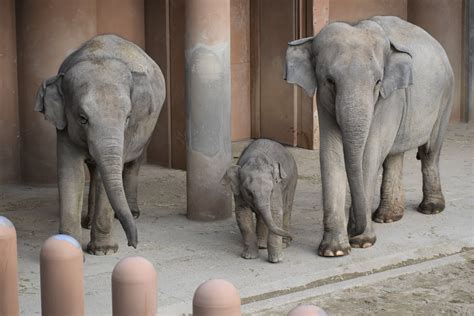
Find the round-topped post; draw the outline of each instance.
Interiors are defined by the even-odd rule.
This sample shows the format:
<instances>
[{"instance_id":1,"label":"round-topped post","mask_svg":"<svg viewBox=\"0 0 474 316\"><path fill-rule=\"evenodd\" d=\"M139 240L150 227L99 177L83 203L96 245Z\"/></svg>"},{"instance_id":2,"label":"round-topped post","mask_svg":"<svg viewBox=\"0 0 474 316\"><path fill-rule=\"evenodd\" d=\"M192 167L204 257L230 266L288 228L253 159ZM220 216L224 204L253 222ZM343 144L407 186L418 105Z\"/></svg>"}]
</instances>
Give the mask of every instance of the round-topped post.
<instances>
[{"instance_id":1,"label":"round-topped post","mask_svg":"<svg viewBox=\"0 0 474 316\"><path fill-rule=\"evenodd\" d=\"M78 241L68 235L58 234L47 239L42 246L40 254L41 301L42 316L57 315L84 315L84 296L83 273L83 263L84 259L81 246Z\"/></svg>"},{"instance_id":2,"label":"round-topped post","mask_svg":"<svg viewBox=\"0 0 474 316\"><path fill-rule=\"evenodd\" d=\"M193 316L217 316L221 315L232 316L241 316L241 300L238 291L232 283L222 279L211 279L201 284L196 290L193 299Z\"/></svg>"},{"instance_id":3,"label":"round-topped post","mask_svg":"<svg viewBox=\"0 0 474 316\"><path fill-rule=\"evenodd\" d=\"M0 315L19 315L18 291L17 242L16 231L12 222L5 217L0 216Z\"/></svg>"}]
</instances>

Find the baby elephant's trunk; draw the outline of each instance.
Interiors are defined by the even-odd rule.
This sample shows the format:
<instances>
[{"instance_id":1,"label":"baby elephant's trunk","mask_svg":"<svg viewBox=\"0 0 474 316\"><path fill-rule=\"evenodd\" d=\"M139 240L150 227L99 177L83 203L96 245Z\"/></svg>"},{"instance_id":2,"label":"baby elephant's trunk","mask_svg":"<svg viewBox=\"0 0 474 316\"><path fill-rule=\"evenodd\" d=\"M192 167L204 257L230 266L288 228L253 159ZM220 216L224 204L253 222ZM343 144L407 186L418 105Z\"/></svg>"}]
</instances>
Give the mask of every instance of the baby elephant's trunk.
<instances>
[{"instance_id":1,"label":"baby elephant's trunk","mask_svg":"<svg viewBox=\"0 0 474 316\"><path fill-rule=\"evenodd\" d=\"M270 232L280 236L289 238L291 240L293 239L292 235L288 232L284 230L276 225L271 214L271 209L270 205L263 205L257 207L260 214L260 215L267 226Z\"/></svg>"}]
</instances>

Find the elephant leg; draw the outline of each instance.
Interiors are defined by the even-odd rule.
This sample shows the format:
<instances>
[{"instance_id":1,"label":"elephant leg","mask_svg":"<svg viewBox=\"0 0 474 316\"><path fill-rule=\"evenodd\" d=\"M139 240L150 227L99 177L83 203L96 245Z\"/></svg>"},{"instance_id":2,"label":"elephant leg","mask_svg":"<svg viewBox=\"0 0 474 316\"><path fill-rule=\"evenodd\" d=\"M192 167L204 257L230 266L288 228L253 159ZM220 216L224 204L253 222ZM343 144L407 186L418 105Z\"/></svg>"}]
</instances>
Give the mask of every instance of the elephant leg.
<instances>
[{"instance_id":1,"label":"elephant leg","mask_svg":"<svg viewBox=\"0 0 474 316\"><path fill-rule=\"evenodd\" d=\"M257 225L256 230L257 228L257 237L258 245L259 249L266 249L267 247L268 233L268 228L265 223L261 216L257 215L256 217Z\"/></svg>"},{"instance_id":2,"label":"elephant leg","mask_svg":"<svg viewBox=\"0 0 474 316\"><path fill-rule=\"evenodd\" d=\"M57 131L58 175L58 180L60 212L60 216L59 233L69 235L73 237L80 243L82 238L81 218L84 187L84 154L75 146L69 142L67 132L63 131Z\"/></svg>"},{"instance_id":3,"label":"elephant leg","mask_svg":"<svg viewBox=\"0 0 474 316\"><path fill-rule=\"evenodd\" d=\"M258 251L257 238L255 230L255 226L253 218L253 213L251 209L245 206L239 198L235 196L235 201L236 207L235 211L237 223L243 238L244 248L241 254L241 257L247 259L253 259L258 258Z\"/></svg>"},{"instance_id":4,"label":"elephant leg","mask_svg":"<svg viewBox=\"0 0 474 316\"><path fill-rule=\"evenodd\" d=\"M283 218L283 230L289 232L291 227L291 217L292 209L294 198L296 183L294 180L294 184L292 183L287 191L284 196L283 207L284 207ZM287 248L291 244L291 240L287 237L283 237L283 248Z\"/></svg>"},{"instance_id":5,"label":"elephant leg","mask_svg":"<svg viewBox=\"0 0 474 316\"><path fill-rule=\"evenodd\" d=\"M348 238L347 232L345 210L345 200L347 176L345 170L341 133L334 120L323 107L318 107L321 137L320 138L321 144L320 157L323 199L323 207L324 213L323 218L324 230L324 234L318 250L319 255L328 257L348 255L351 249Z\"/></svg>"},{"instance_id":6,"label":"elephant leg","mask_svg":"<svg viewBox=\"0 0 474 316\"><path fill-rule=\"evenodd\" d=\"M109 253L116 253L118 249L117 243L113 242L112 233L114 214L110 205L101 179L100 172L96 169L95 176L96 181L95 204L95 210L91 228L91 240L86 248L88 252L95 255L106 255Z\"/></svg>"},{"instance_id":7,"label":"elephant leg","mask_svg":"<svg viewBox=\"0 0 474 316\"><path fill-rule=\"evenodd\" d=\"M131 211L134 218L138 218L140 215L140 210L138 206L138 183L139 171L143 160L144 154L137 159L124 165L123 174L123 179L125 194Z\"/></svg>"},{"instance_id":8,"label":"elephant leg","mask_svg":"<svg viewBox=\"0 0 474 316\"><path fill-rule=\"evenodd\" d=\"M423 199L418 207L418 211L425 214L434 214L442 212L445 207L445 200L441 188L439 172L439 159L441 146L437 146L434 150L427 149L427 145L424 146L420 146L418 150L417 158L421 159L423 180Z\"/></svg>"},{"instance_id":9,"label":"elephant leg","mask_svg":"<svg viewBox=\"0 0 474 316\"><path fill-rule=\"evenodd\" d=\"M269 232L267 243L268 261L272 263L279 263L282 259L283 240L282 236L277 235L271 232ZM283 210L280 208L272 209L272 217L275 223L278 227L282 227L283 217Z\"/></svg>"},{"instance_id":10,"label":"elephant leg","mask_svg":"<svg viewBox=\"0 0 474 316\"><path fill-rule=\"evenodd\" d=\"M86 229L90 229L95 208L95 196L96 188L95 171L96 167L94 163L86 162L89 172L90 177L89 188L88 201L88 205L87 209L84 208L82 209L81 222L82 227Z\"/></svg>"},{"instance_id":11,"label":"elephant leg","mask_svg":"<svg viewBox=\"0 0 474 316\"><path fill-rule=\"evenodd\" d=\"M383 164L383 177L380 196L380 204L376 211L372 217L375 222L384 223L388 223L400 220L402 218L404 211L404 196L402 176L403 172L403 159L404 153L401 153L393 155L389 155L385 160Z\"/></svg>"}]
</instances>

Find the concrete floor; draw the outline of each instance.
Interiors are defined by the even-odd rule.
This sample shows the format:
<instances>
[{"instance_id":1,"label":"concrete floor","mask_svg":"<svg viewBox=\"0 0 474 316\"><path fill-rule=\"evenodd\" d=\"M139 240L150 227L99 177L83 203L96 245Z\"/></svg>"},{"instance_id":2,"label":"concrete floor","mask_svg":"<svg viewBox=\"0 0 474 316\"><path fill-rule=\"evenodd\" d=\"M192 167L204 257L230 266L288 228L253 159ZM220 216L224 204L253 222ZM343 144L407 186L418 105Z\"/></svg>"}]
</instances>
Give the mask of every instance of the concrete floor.
<instances>
[{"instance_id":1,"label":"concrete floor","mask_svg":"<svg viewBox=\"0 0 474 316\"><path fill-rule=\"evenodd\" d=\"M209 278L224 278L230 281L239 289L245 314L254 315L272 309L272 315L283 315L292 304L316 296L385 280L392 277L422 271L428 267L457 263L460 257L474 248L474 125L459 124L450 127L441 159L441 174L446 203L446 212L430 216L419 213L415 210L422 197L420 164L415 158L415 150L405 154L404 180L406 196L406 213L401 221L389 224L374 224L378 239L374 247L366 249L354 249L349 256L338 258L323 258L316 255L316 250L322 236L322 215L318 152L291 148L297 161L300 173L293 213L294 243L284 251L284 262L272 265L266 261L266 251L262 251L259 259L249 261L240 258L241 237L234 219L211 223L190 222L185 218L185 172L146 165L141 171L140 192L142 215L137 222L140 242L137 250L127 247L124 233L116 221L114 234L120 246L118 253L104 257L86 255L85 270L85 298L87 315L111 315L111 272L115 264L124 256L139 255L151 261L158 271L159 301L158 314L163 315L178 315L191 312L192 295L198 285ZM39 253L42 242L57 231L58 224L56 187L11 186L0 186L0 215L6 216L16 225L18 236L20 295L22 315L40 314ZM240 143L233 146L236 158L244 144ZM84 230L82 244L87 244L89 231ZM473 275L469 272L467 277L472 279Z\"/></svg>"}]
</instances>

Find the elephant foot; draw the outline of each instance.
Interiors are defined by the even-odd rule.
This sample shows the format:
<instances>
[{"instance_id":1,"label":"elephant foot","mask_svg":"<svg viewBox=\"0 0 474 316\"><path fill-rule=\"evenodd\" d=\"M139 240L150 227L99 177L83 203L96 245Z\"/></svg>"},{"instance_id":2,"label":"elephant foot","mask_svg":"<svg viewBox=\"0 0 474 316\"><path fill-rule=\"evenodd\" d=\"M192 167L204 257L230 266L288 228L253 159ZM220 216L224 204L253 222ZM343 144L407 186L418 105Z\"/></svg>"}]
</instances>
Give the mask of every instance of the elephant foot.
<instances>
[{"instance_id":1,"label":"elephant foot","mask_svg":"<svg viewBox=\"0 0 474 316\"><path fill-rule=\"evenodd\" d=\"M81 226L85 229L90 229L91 227L92 222L92 218L88 216L86 216L81 218Z\"/></svg>"},{"instance_id":2,"label":"elephant foot","mask_svg":"<svg viewBox=\"0 0 474 316\"><path fill-rule=\"evenodd\" d=\"M282 253L276 254L270 254L269 252L268 257L268 261L271 263L277 263L282 261Z\"/></svg>"},{"instance_id":3,"label":"elephant foot","mask_svg":"<svg viewBox=\"0 0 474 316\"><path fill-rule=\"evenodd\" d=\"M244 249L242 253L241 252L241 257L245 259L255 259L259 257L258 249L251 247L253 248L249 247L245 249Z\"/></svg>"},{"instance_id":4,"label":"elephant foot","mask_svg":"<svg viewBox=\"0 0 474 316\"><path fill-rule=\"evenodd\" d=\"M347 255L351 252L351 248L346 235L339 234L335 235L329 233L325 233L322 241L319 246L318 253L321 256L328 257L343 256Z\"/></svg>"},{"instance_id":5,"label":"elephant foot","mask_svg":"<svg viewBox=\"0 0 474 316\"><path fill-rule=\"evenodd\" d=\"M114 254L118 251L118 247L117 243L114 243L110 241L103 242L95 241L90 241L88 245L87 246L87 251L89 254L101 256L102 255Z\"/></svg>"},{"instance_id":6,"label":"elephant foot","mask_svg":"<svg viewBox=\"0 0 474 316\"><path fill-rule=\"evenodd\" d=\"M376 238L375 233L371 232L369 233L364 233L360 235L350 237L349 242L352 248L368 248L374 245L376 241Z\"/></svg>"},{"instance_id":7,"label":"elephant foot","mask_svg":"<svg viewBox=\"0 0 474 316\"><path fill-rule=\"evenodd\" d=\"M439 198L424 198L422 202L420 204L417 209L420 213L427 214L435 214L439 213L443 211L445 207L445 202L443 197Z\"/></svg>"},{"instance_id":8,"label":"elephant foot","mask_svg":"<svg viewBox=\"0 0 474 316\"><path fill-rule=\"evenodd\" d=\"M399 220L403 217L404 211L404 207L402 206L395 205L391 205L389 206L379 206L379 207L375 212L372 217L372 220L379 223L389 223L394 222Z\"/></svg>"}]
</instances>

